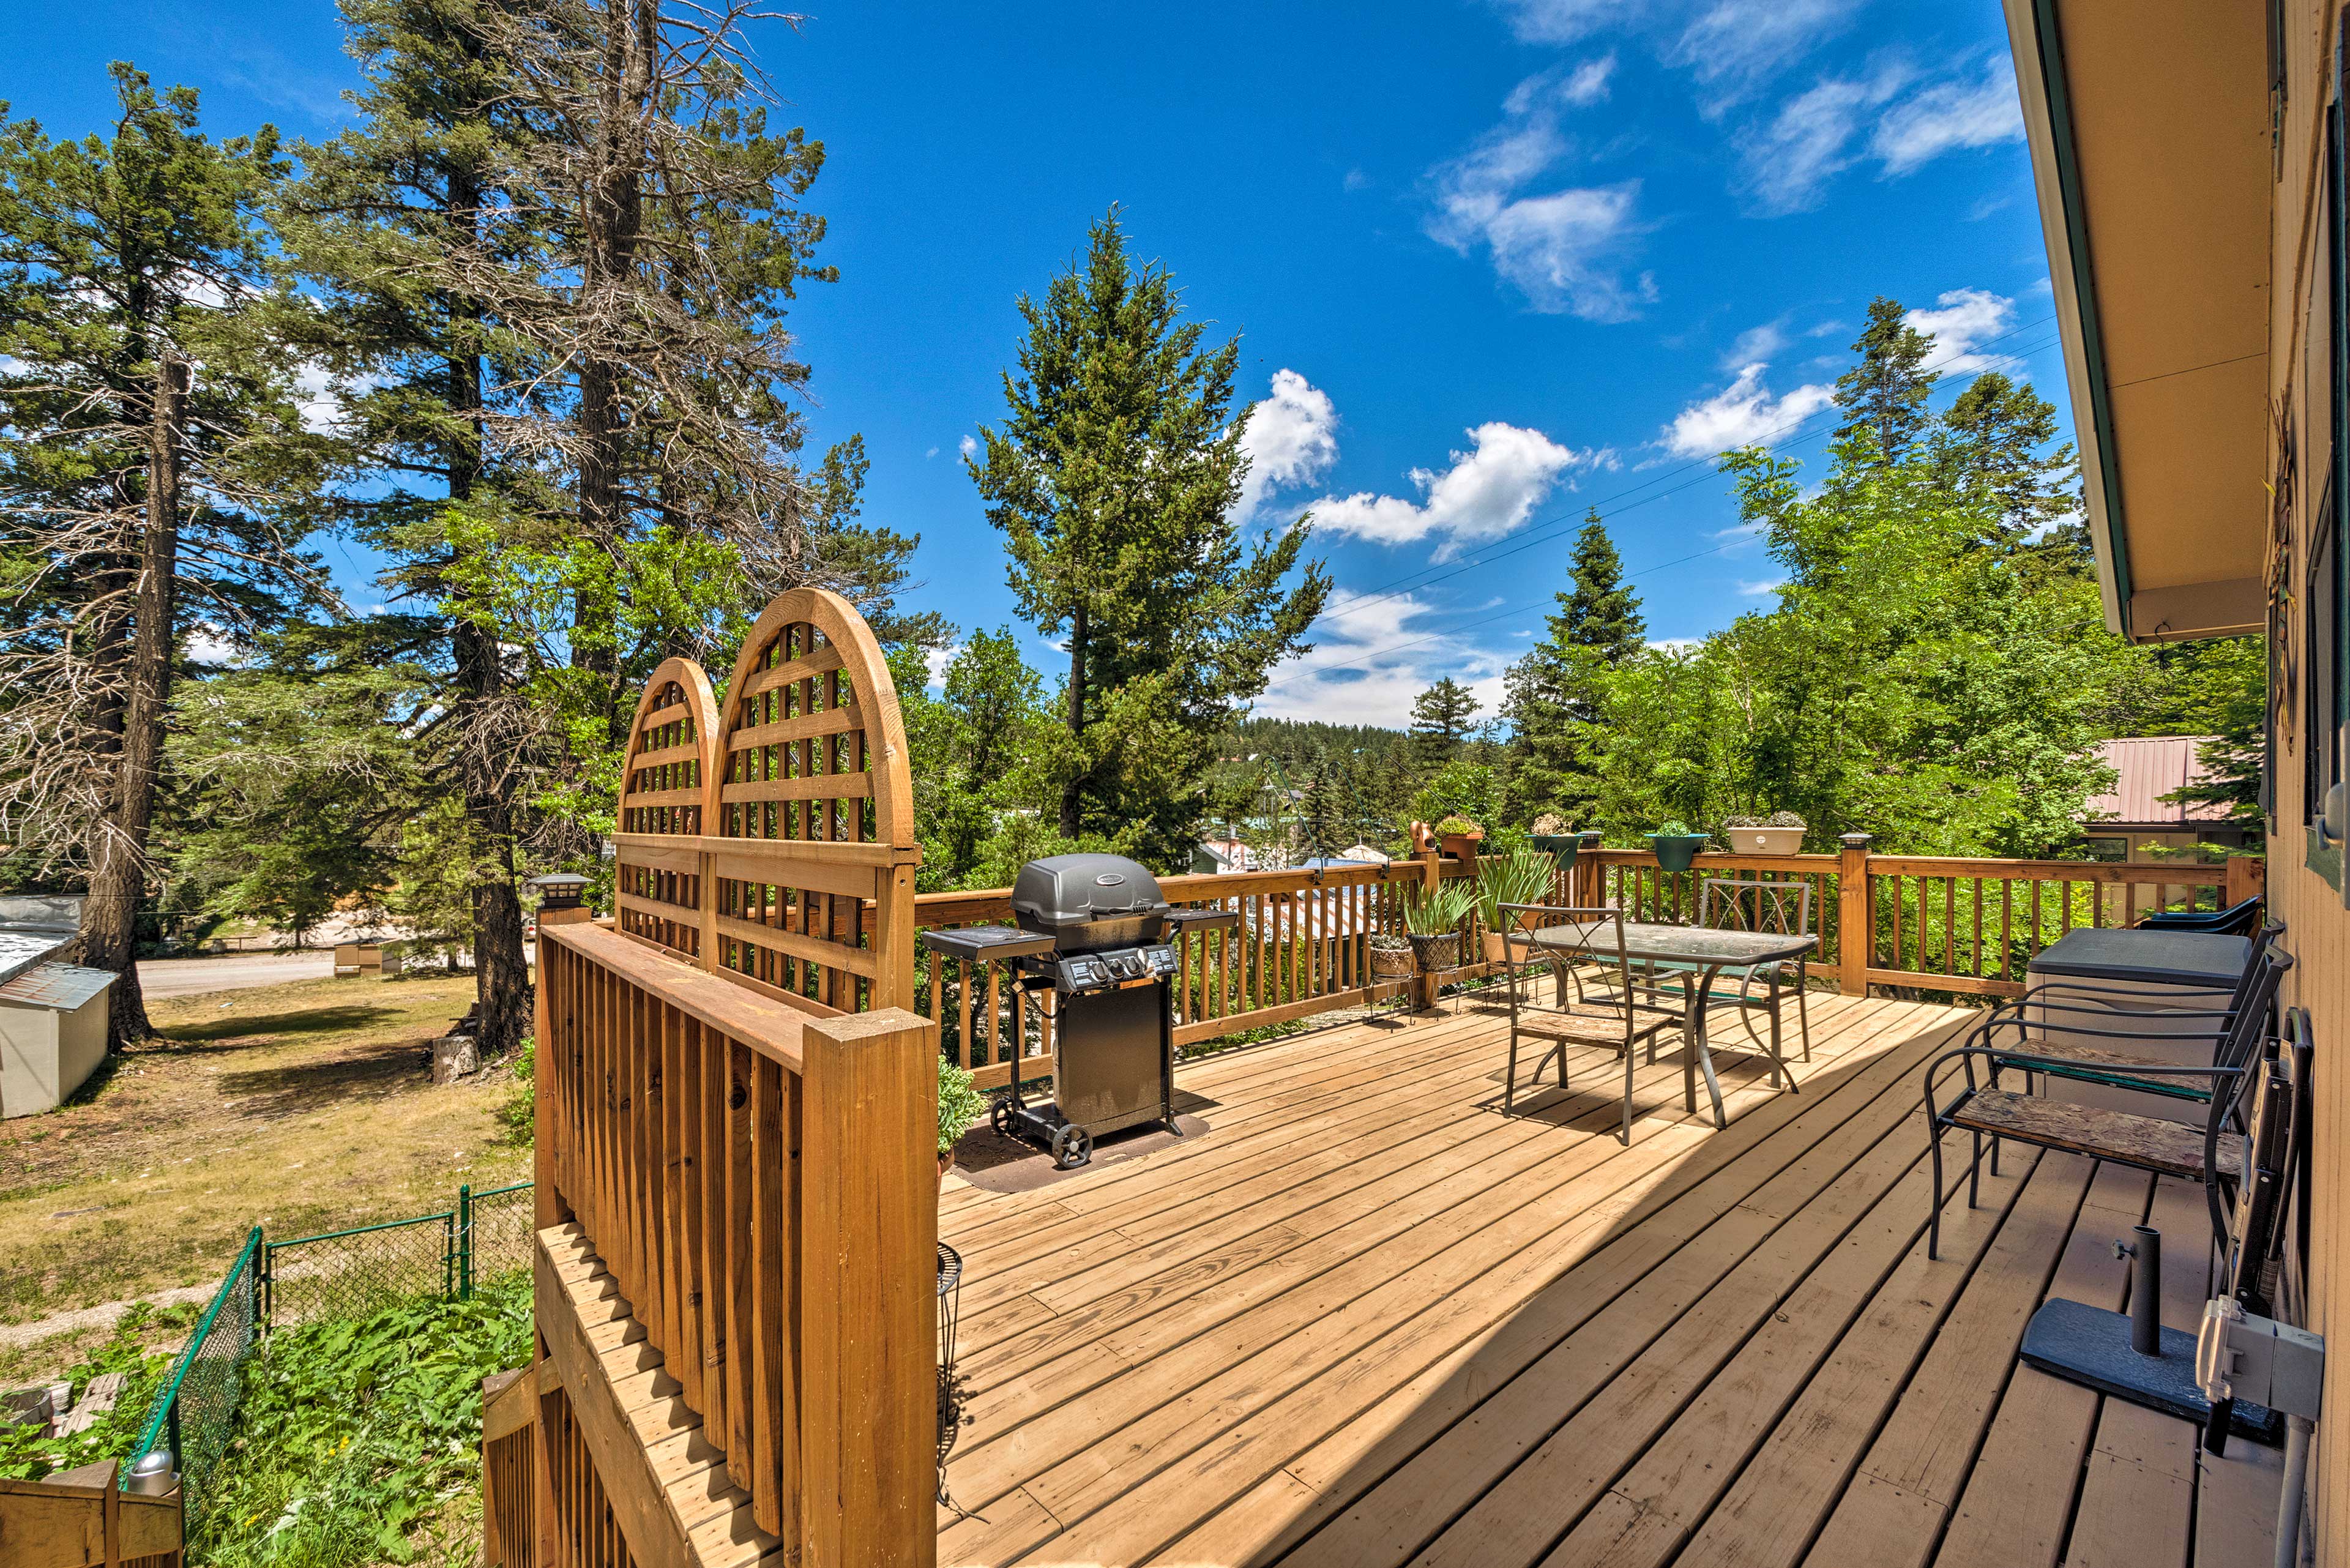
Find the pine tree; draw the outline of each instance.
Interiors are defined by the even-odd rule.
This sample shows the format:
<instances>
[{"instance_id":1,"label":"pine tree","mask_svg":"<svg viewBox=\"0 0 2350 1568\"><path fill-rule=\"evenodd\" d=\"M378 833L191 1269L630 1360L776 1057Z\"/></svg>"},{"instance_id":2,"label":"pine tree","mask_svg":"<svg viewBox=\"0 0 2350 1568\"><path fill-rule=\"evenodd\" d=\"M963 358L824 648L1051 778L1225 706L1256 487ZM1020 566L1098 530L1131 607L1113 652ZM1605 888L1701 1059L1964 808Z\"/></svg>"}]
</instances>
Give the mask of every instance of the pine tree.
<instances>
[{"instance_id":1,"label":"pine tree","mask_svg":"<svg viewBox=\"0 0 2350 1568\"><path fill-rule=\"evenodd\" d=\"M109 1029L117 1045L150 1033L134 961L136 919L149 880L174 680L192 629L247 639L328 595L317 563L299 550L322 455L304 431L292 396L294 363L276 326L295 309L277 279L259 210L286 171L273 130L213 143L200 131L197 95L184 87L156 93L145 74L120 63L112 69L120 114L109 136L54 142L31 120L0 126L0 544L8 582L5 635L0 643L0 803L21 868L87 881L81 961L118 973Z\"/></svg>"},{"instance_id":2,"label":"pine tree","mask_svg":"<svg viewBox=\"0 0 2350 1568\"><path fill-rule=\"evenodd\" d=\"M1418 695L1413 703L1410 727L1416 755L1424 768L1440 766L1453 758L1474 728L1474 719L1481 706L1470 690L1448 675Z\"/></svg>"},{"instance_id":3,"label":"pine tree","mask_svg":"<svg viewBox=\"0 0 2350 1568\"><path fill-rule=\"evenodd\" d=\"M1587 818L1594 799L1591 775L1596 760L1588 732L1600 717L1601 688L1610 673L1645 653L1646 626L1638 597L1622 580L1620 558L1595 509L1579 535L1571 560L1570 588L1556 597L1560 610L1547 618L1547 637L1513 666L1506 680L1505 713L1514 736L1509 794L1513 812L1524 818L1555 811L1579 822Z\"/></svg>"},{"instance_id":4,"label":"pine tree","mask_svg":"<svg viewBox=\"0 0 2350 1568\"><path fill-rule=\"evenodd\" d=\"M1250 549L1230 515L1248 462L1241 443L1248 410L1232 403L1238 342L1205 348L1201 323L1182 319L1180 296L1163 265L1131 264L1115 208L1091 226L1087 256L1054 279L1041 301L1024 296L1017 306L1025 328L1017 371L1004 374L1005 423L981 432L983 451L967 465L1009 554L1008 578L1024 618L1045 636L1066 639L1070 659L1063 696L1068 741L1058 808L1063 837L1114 839L1155 866L1187 864L1221 735L1279 661L1307 648L1304 635L1329 592L1320 563L1304 561L1305 518Z\"/></svg>"},{"instance_id":5,"label":"pine tree","mask_svg":"<svg viewBox=\"0 0 2350 1568\"><path fill-rule=\"evenodd\" d=\"M1954 488L1977 486L1991 496L2000 523L2000 537L1985 542L2011 547L2074 514L2079 508L2079 468L2072 444L2056 444L2056 410L2027 382L2018 383L1999 371L1985 371L1962 390L1943 413L1930 441L1931 456L1942 483Z\"/></svg>"},{"instance_id":6,"label":"pine tree","mask_svg":"<svg viewBox=\"0 0 2350 1568\"><path fill-rule=\"evenodd\" d=\"M1571 591L1558 596L1562 613L1552 631L1567 644L1595 649L1609 665L1620 665L1646 647L1646 627L1637 595L1623 583L1621 559L1595 506L1589 511L1570 559Z\"/></svg>"},{"instance_id":7,"label":"pine tree","mask_svg":"<svg viewBox=\"0 0 2350 1568\"><path fill-rule=\"evenodd\" d=\"M1908 325L1903 306L1889 297L1877 296L1867 308L1867 325L1852 346L1861 361L1838 379L1835 401L1845 417L1835 432L1837 441L1846 441L1863 429L1871 434L1882 462L1898 462L1932 421L1929 400L1939 376L1923 367L1934 339Z\"/></svg>"}]
</instances>

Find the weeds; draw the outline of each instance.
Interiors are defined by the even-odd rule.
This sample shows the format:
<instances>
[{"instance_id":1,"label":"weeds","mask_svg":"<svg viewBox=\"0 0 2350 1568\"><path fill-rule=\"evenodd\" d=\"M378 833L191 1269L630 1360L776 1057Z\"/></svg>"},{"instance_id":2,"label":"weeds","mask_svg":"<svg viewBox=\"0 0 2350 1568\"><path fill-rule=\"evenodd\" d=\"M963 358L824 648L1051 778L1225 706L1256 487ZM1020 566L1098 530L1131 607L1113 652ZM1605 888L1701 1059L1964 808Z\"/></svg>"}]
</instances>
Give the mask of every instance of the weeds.
<instances>
[{"instance_id":1,"label":"weeds","mask_svg":"<svg viewBox=\"0 0 2350 1568\"><path fill-rule=\"evenodd\" d=\"M166 1353L149 1353L145 1344L158 1314L151 1305L140 1303L117 1321L109 1336L81 1362L57 1380L70 1382L72 1397L79 1399L94 1378L104 1374L123 1373L129 1379L113 1408L87 1429L69 1438L47 1438L34 1427L0 1426L0 1479L32 1480L106 1459L128 1460L157 1388L169 1371L173 1357Z\"/></svg>"},{"instance_id":2,"label":"weeds","mask_svg":"<svg viewBox=\"0 0 2350 1568\"><path fill-rule=\"evenodd\" d=\"M452 1541L478 1527L482 1379L529 1359L532 1330L530 1279L519 1272L482 1286L471 1300L414 1299L357 1319L329 1320L275 1333L248 1367L238 1431L205 1499L194 1547L199 1559L216 1568L338 1568L441 1555Z\"/></svg>"},{"instance_id":3,"label":"weeds","mask_svg":"<svg viewBox=\"0 0 2350 1568\"><path fill-rule=\"evenodd\" d=\"M515 1088L495 1112L496 1119L506 1130L506 1140L518 1147L530 1147L535 1140L535 1036L525 1036L512 1060Z\"/></svg>"}]
</instances>

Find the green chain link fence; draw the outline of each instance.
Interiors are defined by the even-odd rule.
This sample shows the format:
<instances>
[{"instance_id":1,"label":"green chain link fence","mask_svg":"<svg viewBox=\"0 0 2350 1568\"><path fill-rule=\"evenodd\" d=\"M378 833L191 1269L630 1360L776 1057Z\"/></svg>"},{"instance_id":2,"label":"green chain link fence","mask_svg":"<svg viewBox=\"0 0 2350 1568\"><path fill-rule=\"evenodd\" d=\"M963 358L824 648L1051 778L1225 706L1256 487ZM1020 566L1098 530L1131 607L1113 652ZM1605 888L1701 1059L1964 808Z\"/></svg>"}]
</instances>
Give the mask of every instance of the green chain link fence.
<instances>
[{"instance_id":1,"label":"green chain link fence","mask_svg":"<svg viewBox=\"0 0 2350 1568\"><path fill-rule=\"evenodd\" d=\"M265 1347L268 1329L330 1318L364 1316L400 1300L423 1295L469 1299L477 1285L528 1268L534 1228L530 1182L477 1192L462 1186L450 1210L274 1242L255 1226L150 1408L132 1461L161 1451L172 1455L191 1519L200 1514L211 1473L229 1447L248 1359Z\"/></svg>"}]
</instances>

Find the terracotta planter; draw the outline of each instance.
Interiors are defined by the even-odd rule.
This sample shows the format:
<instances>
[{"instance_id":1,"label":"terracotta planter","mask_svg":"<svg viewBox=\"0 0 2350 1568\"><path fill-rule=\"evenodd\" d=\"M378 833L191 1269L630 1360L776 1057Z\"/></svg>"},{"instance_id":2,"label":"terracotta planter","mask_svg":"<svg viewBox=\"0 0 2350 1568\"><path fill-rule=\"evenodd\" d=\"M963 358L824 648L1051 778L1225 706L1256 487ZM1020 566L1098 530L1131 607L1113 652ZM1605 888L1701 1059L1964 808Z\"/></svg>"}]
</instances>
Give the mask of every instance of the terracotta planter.
<instances>
[{"instance_id":1,"label":"terracotta planter","mask_svg":"<svg viewBox=\"0 0 2350 1568\"><path fill-rule=\"evenodd\" d=\"M1417 964L1413 950L1408 943L1395 948L1370 947L1368 950L1372 973L1376 979L1386 981L1407 980L1417 972Z\"/></svg>"},{"instance_id":2,"label":"terracotta planter","mask_svg":"<svg viewBox=\"0 0 2350 1568\"><path fill-rule=\"evenodd\" d=\"M1733 853L1773 855L1791 855L1800 853L1806 829L1800 827L1738 827L1723 829L1723 835Z\"/></svg>"},{"instance_id":3,"label":"terracotta planter","mask_svg":"<svg viewBox=\"0 0 2350 1568\"><path fill-rule=\"evenodd\" d=\"M1507 961L1507 940L1503 933L1488 930L1482 933L1482 944L1483 960L1488 965L1500 966Z\"/></svg>"},{"instance_id":4,"label":"terracotta planter","mask_svg":"<svg viewBox=\"0 0 2350 1568\"><path fill-rule=\"evenodd\" d=\"M1482 836L1481 832L1476 834L1449 834L1441 836L1442 852L1466 863L1474 863Z\"/></svg>"},{"instance_id":5,"label":"terracotta planter","mask_svg":"<svg viewBox=\"0 0 2350 1568\"><path fill-rule=\"evenodd\" d=\"M1661 868L1668 873L1686 872L1690 869L1695 857L1705 846L1707 839L1704 835L1671 836L1650 834L1648 839Z\"/></svg>"},{"instance_id":6,"label":"terracotta planter","mask_svg":"<svg viewBox=\"0 0 2350 1568\"><path fill-rule=\"evenodd\" d=\"M1459 934L1454 931L1429 935L1410 934L1409 938L1419 973L1427 974L1451 971L1459 967Z\"/></svg>"}]
</instances>

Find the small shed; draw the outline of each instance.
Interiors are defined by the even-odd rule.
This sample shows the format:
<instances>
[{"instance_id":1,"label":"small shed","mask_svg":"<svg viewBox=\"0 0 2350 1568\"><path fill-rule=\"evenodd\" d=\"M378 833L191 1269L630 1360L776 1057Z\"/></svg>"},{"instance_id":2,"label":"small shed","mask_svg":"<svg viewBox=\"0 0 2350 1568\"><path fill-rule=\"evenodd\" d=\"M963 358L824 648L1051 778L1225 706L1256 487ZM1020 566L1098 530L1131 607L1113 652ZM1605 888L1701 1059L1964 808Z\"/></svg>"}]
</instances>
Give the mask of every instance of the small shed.
<instances>
[{"instance_id":1,"label":"small shed","mask_svg":"<svg viewBox=\"0 0 2350 1568\"><path fill-rule=\"evenodd\" d=\"M0 1118L11 1118L52 1110L78 1089L102 1062L106 1053L111 988L118 977L112 972L49 960L71 939L55 932L0 929Z\"/></svg>"}]
</instances>

